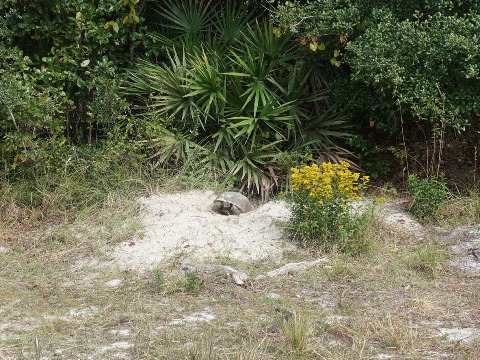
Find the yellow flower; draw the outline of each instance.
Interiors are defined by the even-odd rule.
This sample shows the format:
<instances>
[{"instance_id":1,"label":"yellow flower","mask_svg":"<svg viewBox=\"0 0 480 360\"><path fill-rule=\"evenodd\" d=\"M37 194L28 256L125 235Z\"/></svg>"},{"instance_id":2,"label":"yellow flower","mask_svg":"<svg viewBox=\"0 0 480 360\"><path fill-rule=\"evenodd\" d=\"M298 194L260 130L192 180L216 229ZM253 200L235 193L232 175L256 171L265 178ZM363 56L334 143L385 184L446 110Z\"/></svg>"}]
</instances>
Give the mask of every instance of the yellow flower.
<instances>
[{"instance_id":1,"label":"yellow flower","mask_svg":"<svg viewBox=\"0 0 480 360\"><path fill-rule=\"evenodd\" d=\"M337 200L346 205L351 200L356 200L361 198L359 192L364 189L369 181L369 176L360 176L360 173L353 172L349 169L350 163L343 161L339 164L327 163L322 163L321 168L316 164L299 168L291 168L291 187L293 192L305 192L309 197L318 199L318 203L321 205L333 200Z\"/></svg>"}]
</instances>

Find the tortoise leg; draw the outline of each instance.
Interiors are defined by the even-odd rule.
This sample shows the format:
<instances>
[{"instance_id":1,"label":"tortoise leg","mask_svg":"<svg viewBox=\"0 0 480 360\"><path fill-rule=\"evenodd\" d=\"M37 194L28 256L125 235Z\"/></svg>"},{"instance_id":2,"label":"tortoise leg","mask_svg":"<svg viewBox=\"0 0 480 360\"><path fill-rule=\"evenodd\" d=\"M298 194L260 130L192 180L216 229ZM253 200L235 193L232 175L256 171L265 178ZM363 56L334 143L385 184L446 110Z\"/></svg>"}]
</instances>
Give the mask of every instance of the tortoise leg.
<instances>
[{"instance_id":1,"label":"tortoise leg","mask_svg":"<svg viewBox=\"0 0 480 360\"><path fill-rule=\"evenodd\" d=\"M240 215L242 212L236 205L232 204L230 208L230 212L234 215Z\"/></svg>"}]
</instances>

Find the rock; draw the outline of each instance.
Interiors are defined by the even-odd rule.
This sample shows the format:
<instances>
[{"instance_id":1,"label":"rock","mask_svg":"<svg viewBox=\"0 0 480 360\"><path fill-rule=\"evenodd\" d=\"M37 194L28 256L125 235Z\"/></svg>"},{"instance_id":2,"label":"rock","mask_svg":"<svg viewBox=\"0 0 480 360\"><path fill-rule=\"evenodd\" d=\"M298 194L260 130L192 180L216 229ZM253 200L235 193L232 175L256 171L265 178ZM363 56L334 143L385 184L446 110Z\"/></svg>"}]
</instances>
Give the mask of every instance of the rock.
<instances>
[{"instance_id":1,"label":"rock","mask_svg":"<svg viewBox=\"0 0 480 360\"><path fill-rule=\"evenodd\" d=\"M113 279L109 281L104 284L108 287L114 288L118 287L121 283L122 281L119 279Z\"/></svg>"},{"instance_id":2,"label":"rock","mask_svg":"<svg viewBox=\"0 0 480 360\"><path fill-rule=\"evenodd\" d=\"M239 215L246 212L250 211L252 208L251 204L247 197L237 192L225 192L216 198L212 206L212 210L220 214L227 215Z\"/></svg>"},{"instance_id":3,"label":"rock","mask_svg":"<svg viewBox=\"0 0 480 360\"><path fill-rule=\"evenodd\" d=\"M222 273L230 275L235 283L238 285L245 286L249 281L249 276L243 271L239 269L226 265L207 264L193 265L189 261L185 261L180 265L180 269L186 272L202 272L207 274L218 273Z\"/></svg>"},{"instance_id":4,"label":"rock","mask_svg":"<svg viewBox=\"0 0 480 360\"><path fill-rule=\"evenodd\" d=\"M475 247L472 247L472 248L467 249L468 253L474 257L477 262L480 261L480 252L479 248Z\"/></svg>"},{"instance_id":5,"label":"rock","mask_svg":"<svg viewBox=\"0 0 480 360\"><path fill-rule=\"evenodd\" d=\"M267 293L267 298L271 300L278 300L282 297L278 294L274 293L269 293L268 295Z\"/></svg>"}]
</instances>

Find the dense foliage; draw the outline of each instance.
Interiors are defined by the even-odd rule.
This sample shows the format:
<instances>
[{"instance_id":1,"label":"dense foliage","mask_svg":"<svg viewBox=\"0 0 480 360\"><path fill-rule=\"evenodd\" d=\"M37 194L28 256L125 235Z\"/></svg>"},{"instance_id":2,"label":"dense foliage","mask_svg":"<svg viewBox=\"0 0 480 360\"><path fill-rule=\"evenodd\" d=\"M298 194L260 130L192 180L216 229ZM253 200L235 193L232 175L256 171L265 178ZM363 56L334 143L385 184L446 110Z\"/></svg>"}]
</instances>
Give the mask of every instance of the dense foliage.
<instances>
[{"instance_id":1,"label":"dense foliage","mask_svg":"<svg viewBox=\"0 0 480 360\"><path fill-rule=\"evenodd\" d=\"M416 144L423 140L428 150L428 162L421 165L427 175L439 174L449 132L476 144L479 137L480 89L479 0L463 1L333 0L284 2L205 0L157 1L135 0L76 1L72 0L0 0L0 167L4 178L13 177L20 172L38 168L43 173L60 169L73 156L95 157L100 151L117 156L117 160L148 159L148 164L170 169L194 164L190 171L213 171L220 179L253 192L268 193L276 185L284 187L289 167L308 162L338 161L345 157L347 145L355 152L360 166L374 176L388 174L393 161L401 160L403 169ZM417 164L426 159L418 157Z\"/></svg>"},{"instance_id":2,"label":"dense foliage","mask_svg":"<svg viewBox=\"0 0 480 360\"><path fill-rule=\"evenodd\" d=\"M246 8L232 2L210 5L200 1L184 8L175 2L167 2L161 12L168 37L162 39L169 57L162 63L141 62L136 70L131 73L127 89L129 93L139 95L145 100L144 114L156 127L158 138L151 145L158 150L154 157L163 167L172 163L185 163L192 159L210 169L222 172L235 184L266 196L278 177L286 152L300 156L318 156L335 148L333 140L345 136L346 122L327 108L326 96L314 71L315 64L304 57L304 52L288 34L281 35L267 19L256 16Z\"/></svg>"},{"instance_id":3,"label":"dense foliage","mask_svg":"<svg viewBox=\"0 0 480 360\"><path fill-rule=\"evenodd\" d=\"M319 61L329 62L344 69L334 80L337 97L336 105L348 104L341 99L349 98L349 109L358 126L370 139L356 140L352 142L361 155L371 155L383 160L373 149L385 136L394 135L388 145L395 145L396 138L400 142L419 140L418 133L430 132L437 143L437 149L442 146L442 133L449 130L461 133L478 122L480 85L479 69L480 53L480 40L478 36L480 3L476 1L418 1L414 2L391 0L376 1L354 0L326 0L306 2L288 2L278 8L274 18L285 30L295 34L301 43L307 45L318 54ZM373 172L382 171L382 163L372 164L365 161L363 165L369 165ZM400 136L405 127L412 136L406 139L404 133ZM372 143L372 135L377 137ZM348 93L356 95L353 99Z\"/></svg>"},{"instance_id":4,"label":"dense foliage","mask_svg":"<svg viewBox=\"0 0 480 360\"><path fill-rule=\"evenodd\" d=\"M409 175L408 182L409 191L412 197L411 201L408 208L409 211L416 216L425 221L440 217L439 210L442 203L448 196L449 194L444 178L440 177L437 179L429 178L431 179L420 179L415 175Z\"/></svg>"},{"instance_id":5,"label":"dense foliage","mask_svg":"<svg viewBox=\"0 0 480 360\"><path fill-rule=\"evenodd\" d=\"M144 5L140 0L86 2L82 1L4 0L0 5L0 79L1 105L0 112L1 162L5 171L15 168L21 161L32 160L39 161L38 149L53 149L69 144L95 143L98 137L104 137L111 129L113 125L125 118L128 107L126 100L117 94L123 68L132 62L135 49L143 44L146 29L140 26L140 14Z\"/></svg>"}]
</instances>

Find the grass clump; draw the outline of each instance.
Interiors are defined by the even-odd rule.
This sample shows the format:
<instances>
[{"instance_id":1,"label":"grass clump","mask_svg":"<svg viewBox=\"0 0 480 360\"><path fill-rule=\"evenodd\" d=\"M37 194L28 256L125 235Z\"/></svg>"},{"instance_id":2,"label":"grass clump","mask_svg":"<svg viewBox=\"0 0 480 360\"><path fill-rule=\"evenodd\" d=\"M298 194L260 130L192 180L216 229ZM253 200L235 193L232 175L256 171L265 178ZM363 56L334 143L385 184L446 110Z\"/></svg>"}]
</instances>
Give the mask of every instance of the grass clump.
<instances>
[{"instance_id":1,"label":"grass clump","mask_svg":"<svg viewBox=\"0 0 480 360\"><path fill-rule=\"evenodd\" d=\"M407 267L411 269L433 278L437 276L441 271L445 262L449 257L449 253L445 247L436 242L430 242L423 245L416 249L406 260Z\"/></svg>"},{"instance_id":2,"label":"grass clump","mask_svg":"<svg viewBox=\"0 0 480 360\"><path fill-rule=\"evenodd\" d=\"M204 288L205 286L205 281L197 273L193 272L189 272L185 273L185 278L186 282L185 285L185 289L190 293L194 295L199 295Z\"/></svg>"},{"instance_id":3,"label":"grass clump","mask_svg":"<svg viewBox=\"0 0 480 360\"><path fill-rule=\"evenodd\" d=\"M336 249L345 252L356 252L356 245L349 241L359 228L360 222L351 216L351 200L361 200L360 193L367 185L369 181L369 176L360 177L359 173L352 172L349 168L350 164L342 161L340 164L324 163L320 167L315 164L298 168L292 168L291 180L292 217L288 229L292 237L306 247L316 247L329 251Z\"/></svg>"},{"instance_id":4,"label":"grass clump","mask_svg":"<svg viewBox=\"0 0 480 360\"><path fill-rule=\"evenodd\" d=\"M152 278L153 278L151 283L152 289L156 292L161 292L165 289L166 285L165 272L158 268L154 270L153 269Z\"/></svg>"},{"instance_id":5,"label":"grass clump","mask_svg":"<svg viewBox=\"0 0 480 360\"><path fill-rule=\"evenodd\" d=\"M284 321L282 325L282 332L288 347L293 351L298 353L303 351L307 348L310 338L311 334L311 330L310 326L306 320L297 313L293 313L291 317Z\"/></svg>"}]
</instances>

